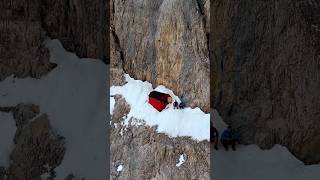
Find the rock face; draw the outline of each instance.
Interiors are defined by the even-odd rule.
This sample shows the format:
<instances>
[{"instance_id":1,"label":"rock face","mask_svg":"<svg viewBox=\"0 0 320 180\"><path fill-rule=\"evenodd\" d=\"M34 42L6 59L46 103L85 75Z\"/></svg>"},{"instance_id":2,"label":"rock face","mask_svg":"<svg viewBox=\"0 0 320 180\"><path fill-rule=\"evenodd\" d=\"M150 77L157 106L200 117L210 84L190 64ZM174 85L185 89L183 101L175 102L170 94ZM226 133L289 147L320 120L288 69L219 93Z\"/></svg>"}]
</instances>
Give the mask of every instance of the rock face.
<instances>
[{"instance_id":1,"label":"rock face","mask_svg":"<svg viewBox=\"0 0 320 180\"><path fill-rule=\"evenodd\" d=\"M122 119L130 110L129 106L122 97L116 97L116 104L113 112L110 138L112 143L110 148L111 160L111 167L110 171L111 175L110 179L117 180L140 179L150 179L154 180L173 179L190 179L209 180L209 157L210 149L208 141L197 142L186 137L170 138L166 135L161 133L157 133L154 127L148 127L143 125L139 126L131 125L127 126L123 126ZM181 166L177 167L176 164L178 164L180 155L184 156L185 161ZM123 168L121 171L116 171L121 164Z\"/></svg>"},{"instance_id":2,"label":"rock face","mask_svg":"<svg viewBox=\"0 0 320 180\"><path fill-rule=\"evenodd\" d=\"M238 129L242 136L242 142L246 144L256 143L263 148L270 148L275 144L285 145L294 155L308 164L320 162L320 134L319 129L320 107L320 3L316 1L292 1L286 0L274 1L218 0L213 2L211 10L211 28L210 51L212 59L211 70L211 103L219 112L226 122Z\"/></svg>"},{"instance_id":3,"label":"rock face","mask_svg":"<svg viewBox=\"0 0 320 180\"><path fill-rule=\"evenodd\" d=\"M178 0L152 0L130 1L111 0L111 59L113 67L121 67L127 73L137 79L146 80L155 85L164 85L171 89L185 101L188 106L200 106L204 111L209 111L209 49L208 45L209 19L209 1L195 0L188 1Z\"/></svg>"},{"instance_id":4,"label":"rock face","mask_svg":"<svg viewBox=\"0 0 320 180\"><path fill-rule=\"evenodd\" d=\"M13 75L17 77L22 78L29 76L35 78L39 78L47 73L57 65L49 62L49 53L48 49L44 47L43 42L45 35L41 27L40 17L37 9L41 9L39 3L35 0L28 1L12 0L8 1L0 2L0 55L0 81L8 76Z\"/></svg>"},{"instance_id":5,"label":"rock face","mask_svg":"<svg viewBox=\"0 0 320 180\"><path fill-rule=\"evenodd\" d=\"M127 73L136 79L150 81L154 86L164 85L171 89L185 101L188 106L197 106L209 112L209 49L208 44L209 22L209 1L195 0L188 1L178 0L155 0L129 1L111 0L111 33L110 37L111 81L110 85L121 85L126 84L123 75ZM170 179L201 179L206 180L210 178L209 171L209 158L210 148L208 141L198 142L186 137L171 138L164 134L157 132L155 127L144 126L144 120L131 119L131 125L123 126L123 118L130 112L130 107L121 96L114 96L116 103L112 116L110 140L111 144L110 150L111 158L110 179L151 179L155 180ZM180 155L184 156L185 161L181 166L177 167ZM137 126L136 121L143 124ZM117 169L122 166L123 170Z\"/></svg>"},{"instance_id":6,"label":"rock face","mask_svg":"<svg viewBox=\"0 0 320 180\"><path fill-rule=\"evenodd\" d=\"M0 3L0 81L11 75L21 78L29 77L38 78L46 74L57 65L49 62L49 51L44 46L43 42L46 36L59 39L67 50L74 52L81 57L97 58L102 59L105 63L109 64L109 31L108 27L109 23L108 12L109 14L108 2L100 0L88 1L90 0L83 1L77 0L67 1L59 0L61 1L17 0L4 1Z\"/></svg>"},{"instance_id":7,"label":"rock face","mask_svg":"<svg viewBox=\"0 0 320 180\"><path fill-rule=\"evenodd\" d=\"M9 112L11 111L16 121L17 130L14 139L15 147L10 156L11 161L10 166L6 169L0 169L0 178L14 180L30 179L31 180L41 180L40 176L45 173L49 173L52 179L54 176L54 168L58 166L62 161L65 152L65 148L63 138L51 130L48 118L46 114L40 114L39 107L31 104L20 104L15 107L0 108L0 110Z\"/></svg>"},{"instance_id":8,"label":"rock face","mask_svg":"<svg viewBox=\"0 0 320 180\"><path fill-rule=\"evenodd\" d=\"M61 0L56 1L46 0L42 2L42 23L44 28L50 37L59 39L63 45L65 49L76 53L80 57L98 58L109 64L109 15L109 1L99 0L73 0L69 1Z\"/></svg>"}]
</instances>

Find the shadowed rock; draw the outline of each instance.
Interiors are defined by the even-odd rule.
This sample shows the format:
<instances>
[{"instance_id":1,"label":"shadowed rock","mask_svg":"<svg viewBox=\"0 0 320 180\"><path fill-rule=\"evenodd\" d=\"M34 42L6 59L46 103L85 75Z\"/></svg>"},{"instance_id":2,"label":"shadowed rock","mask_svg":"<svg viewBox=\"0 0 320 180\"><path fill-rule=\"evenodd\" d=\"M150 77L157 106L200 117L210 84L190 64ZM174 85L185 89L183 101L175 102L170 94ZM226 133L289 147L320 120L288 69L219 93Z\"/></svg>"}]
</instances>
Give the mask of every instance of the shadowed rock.
<instances>
[{"instance_id":1,"label":"shadowed rock","mask_svg":"<svg viewBox=\"0 0 320 180\"><path fill-rule=\"evenodd\" d=\"M58 166L61 163L65 153L64 138L52 131L48 117L46 114L40 114L39 107L32 104L20 104L10 109L16 122L17 129L14 140L15 146L10 155L11 162L9 167L5 169L3 167L0 171L0 179L2 178L16 180L28 179L33 180L41 180L40 176L45 173L49 173L53 178L54 174L54 168Z\"/></svg>"},{"instance_id":2,"label":"shadowed rock","mask_svg":"<svg viewBox=\"0 0 320 180\"><path fill-rule=\"evenodd\" d=\"M292 153L307 164L320 163L320 124L319 120L320 116L320 70L319 66L320 60L320 33L317 29L320 25L320 7L317 1L300 1L278 0L268 1L242 0L238 1L230 0L218 0L212 2L211 15L211 37L210 41L211 65L211 102L214 108L218 110L224 120L238 130L241 134L242 143L249 144L257 144L263 148L270 148L275 144L281 144L287 146Z\"/></svg>"}]
</instances>

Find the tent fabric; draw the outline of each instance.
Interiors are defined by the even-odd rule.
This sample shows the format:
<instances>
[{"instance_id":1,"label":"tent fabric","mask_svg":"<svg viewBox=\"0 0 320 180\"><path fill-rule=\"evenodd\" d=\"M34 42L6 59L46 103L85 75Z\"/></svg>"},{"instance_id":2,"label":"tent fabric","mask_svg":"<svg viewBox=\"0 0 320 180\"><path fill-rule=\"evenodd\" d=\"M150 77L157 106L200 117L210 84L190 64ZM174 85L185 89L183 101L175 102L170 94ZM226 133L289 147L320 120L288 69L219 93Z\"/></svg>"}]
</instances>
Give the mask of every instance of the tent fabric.
<instances>
[{"instance_id":1,"label":"tent fabric","mask_svg":"<svg viewBox=\"0 0 320 180\"><path fill-rule=\"evenodd\" d=\"M170 95L156 91L152 91L151 93L150 91L149 97L152 97L159 100L165 98L163 99L168 99L166 98L171 96Z\"/></svg>"},{"instance_id":2,"label":"tent fabric","mask_svg":"<svg viewBox=\"0 0 320 180\"><path fill-rule=\"evenodd\" d=\"M167 106L168 102L167 103L167 98L171 96L170 95L163 93L155 91L152 91L149 95L149 103L156 109L160 112Z\"/></svg>"}]
</instances>

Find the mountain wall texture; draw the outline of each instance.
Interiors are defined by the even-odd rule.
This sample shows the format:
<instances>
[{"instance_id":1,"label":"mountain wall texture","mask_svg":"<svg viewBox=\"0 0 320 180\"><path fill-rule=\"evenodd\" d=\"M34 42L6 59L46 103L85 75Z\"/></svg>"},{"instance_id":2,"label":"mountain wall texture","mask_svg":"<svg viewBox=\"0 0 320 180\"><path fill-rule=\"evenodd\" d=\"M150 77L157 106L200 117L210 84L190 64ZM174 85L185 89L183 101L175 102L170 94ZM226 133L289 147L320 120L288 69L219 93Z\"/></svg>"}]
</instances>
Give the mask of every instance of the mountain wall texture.
<instances>
[{"instance_id":1,"label":"mountain wall texture","mask_svg":"<svg viewBox=\"0 0 320 180\"><path fill-rule=\"evenodd\" d=\"M224 120L238 130L241 134L242 142L246 144L257 144L263 148L270 148L275 144L285 145L294 155L308 164L320 162L320 64L320 1L304 1L274 0L270 1L242 0L214 0L211 5L211 32L210 36L211 70L211 102L214 108L218 110Z\"/></svg>"},{"instance_id":2,"label":"mountain wall texture","mask_svg":"<svg viewBox=\"0 0 320 180\"><path fill-rule=\"evenodd\" d=\"M197 106L209 112L209 49L208 45L209 23L209 1L195 0L186 1L182 0L148 0L136 1L132 0L126 1L112 0L110 6L111 10L111 59L113 67L119 67L136 79L145 80L150 82L154 85L164 85L171 89L185 101L187 105L193 107Z\"/></svg>"},{"instance_id":3,"label":"mountain wall texture","mask_svg":"<svg viewBox=\"0 0 320 180\"><path fill-rule=\"evenodd\" d=\"M43 42L45 38L45 34L41 26L39 8L40 10L40 4L34 0L29 1L25 0L11 0L7 1L2 1L0 4L0 75L0 81L11 75L21 78L28 77L39 78L47 73L56 66L54 64L49 62L49 52L47 48L45 48Z\"/></svg>"},{"instance_id":4,"label":"mountain wall texture","mask_svg":"<svg viewBox=\"0 0 320 180\"><path fill-rule=\"evenodd\" d=\"M46 37L59 39L65 48L70 51L74 52L80 57L98 58L102 60L106 63L109 63L109 16L108 1L97 0L91 1L84 1L76 0L66 1L60 0L56 1L24 0L8 0L0 3L0 81L11 75L21 78L29 77L38 78L46 74L57 65L49 62L49 50L45 48L43 43Z\"/></svg>"},{"instance_id":5,"label":"mountain wall texture","mask_svg":"<svg viewBox=\"0 0 320 180\"><path fill-rule=\"evenodd\" d=\"M195 0L186 1L182 0L146 0L138 1L132 0L126 1L112 0L110 6L111 18L110 47L111 79L110 86L126 84L123 75L127 73L136 79L145 80L152 83L155 87L159 85L164 85L174 91L188 106L198 107L208 112L210 107L209 103L209 49L208 45L209 27L209 1ZM116 102L112 117L110 138L111 142L111 179L154 179L210 179L209 168L210 147L207 141L198 142L187 137L172 138L156 131L156 127L151 127L143 125L132 125L124 126L123 122L130 109L128 105L122 97L115 97ZM180 155L184 155L186 162L179 167L175 165L178 164ZM116 171L120 165L124 168L120 171Z\"/></svg>"},{"instance_id":6,"label":"mountain wall texture","mask_svg":"<svg viewBox=\"0 0 320 180\"><path fill-rule=\"evenodd\" d=\"M98 58L109 64L109 33L108 29L109 19L108 1L98 0L90 1L70 0L72 1L22 0L7 0L0 3L0 82L12 75L18 78L23 78L30 77L39 79L48 74L57 64L49 62L50 57L49 50L45 47L44 42L47 37L59 39L66 49L75 53L80 57ZM58 135L51 129L50 118L45 113L40 114L40 107L22 102L15 107L0 107L0 111L12 113L16 121L17 129L14 140L14 148L10 154L10 165L7 167L0 167L0 180L11 179L16 180L31 179L29 180L50 179L54 179L55 175L54 169L62 163L66 149L64 142L64 138ZM75 179L71 173L66 179ZM40 177L45 174L47 177Z\"/></svg>"},{"instance_id":7,"label":"mountain wall texture","mask_svg":"<svg viewBox=\"0 0 320 180\"><path fill-rule=\"evenodd\" d=\"M31 104L19 104L14 107L0 107L0 111L11 113L14 117L17 128L14 139L14 148L10 154L10 167L0 167L0 180L20 180L24 179L37 180L41 179L41 175L47 173L51 179L55 177L54 168L58 166L62 162L65 152L65 147L64 138L52 130L47 114L40 112L39 106Z\"/></svg>"},{"instance_id":8,"label":"mountain wall texture","mask_svg":"<svg viewBox=\"0 0 320 180\"><path fill-rule=\"evenodd\" d=\"M80 57L87 57L100 59L109 64L109 10L108 1L100 0L68 0L70 1L60 0L54 1L46 0L41 2L41 14L43 27L46 31L48 36L52 38L56 38L60 40L66 50L76 53Z\"/></svg>"}]
</instances>

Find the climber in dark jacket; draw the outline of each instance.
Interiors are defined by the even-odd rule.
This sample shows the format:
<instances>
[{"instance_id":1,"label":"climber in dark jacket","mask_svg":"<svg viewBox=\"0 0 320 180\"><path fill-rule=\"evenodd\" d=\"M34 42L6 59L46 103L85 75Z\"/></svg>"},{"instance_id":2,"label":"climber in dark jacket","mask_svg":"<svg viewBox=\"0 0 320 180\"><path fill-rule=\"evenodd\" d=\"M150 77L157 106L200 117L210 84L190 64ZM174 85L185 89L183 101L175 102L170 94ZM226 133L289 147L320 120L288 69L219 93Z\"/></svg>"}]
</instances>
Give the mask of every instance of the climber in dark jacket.
<instances>
[{"instance_id":1,"label":"climber in dark jacket","mask_svg":"<svg viewBox=\"0 0 320 180\"><path fill-rule=\"evenodd\" d=\"M179 106L177 101L174 101L173 105L174 109L179 109Z\"/></svg>"},{"instance_id":2,"label":"climber in dark jacket","mask_svg":"<svg viewBox=\"0 0 320 180\"><path fill-rule=\"evenodd\" d=\"M179 105L180 110L181 109L184 109L185 107L185 105L182 101Z\"/></svg>"},{"instance_id":3,"label":"climber in dark jacket","mask_svg":"<svg viewBox=\"0 0 320 180\"><path fill-rule=\"evenodd\" d=\"M214 149L218 150L218 144L219 134L218 130L214 127L211 121L210 122L210 143L211 141L214 145Z\"/></svg>"},{"instance_id":4,"label":"climber in dark jacket","mask_svg":"<svg viewBox=\"0 0 320 180\"><path fill-rule=\"evenodd\" d=\"M240 141L239 140L239 134L233 130L231 126L227 126L229 127L222 133L220 141L221 141L221 143L228 152L228 146L231 145L233 151L234 150L235 152L236 148L236 142Z\"/></svg>"}]
</instances>

